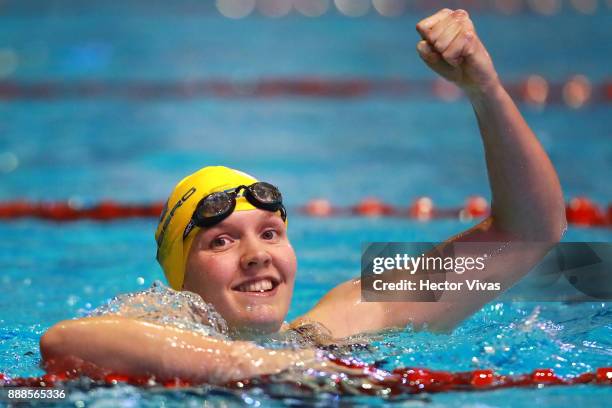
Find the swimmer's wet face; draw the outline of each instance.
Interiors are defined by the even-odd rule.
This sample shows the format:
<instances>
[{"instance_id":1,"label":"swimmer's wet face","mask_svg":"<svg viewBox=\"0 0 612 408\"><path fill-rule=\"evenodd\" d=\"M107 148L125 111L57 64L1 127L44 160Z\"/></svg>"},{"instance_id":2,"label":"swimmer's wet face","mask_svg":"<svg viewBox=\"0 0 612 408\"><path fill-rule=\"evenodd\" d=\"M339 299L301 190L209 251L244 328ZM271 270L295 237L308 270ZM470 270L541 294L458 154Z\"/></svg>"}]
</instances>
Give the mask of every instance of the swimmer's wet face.
<instances>
[{"instance_id":1,"label":"swimmer's wet face","mask_svg":"<svg viewBox=\"0 0 612 408\"><path fill-rule=\"evenodd\" d=\"M287 235L286 225L278 213L257 209L245 211L235 212L218 224L199 230L188 255L183 289L199 294L207 302L211 303L226 320L229 326L240 332L253 333L271 333L279 330L287 314L292 296L297 265L296 257Z\"/></svg>"}]
</instances>

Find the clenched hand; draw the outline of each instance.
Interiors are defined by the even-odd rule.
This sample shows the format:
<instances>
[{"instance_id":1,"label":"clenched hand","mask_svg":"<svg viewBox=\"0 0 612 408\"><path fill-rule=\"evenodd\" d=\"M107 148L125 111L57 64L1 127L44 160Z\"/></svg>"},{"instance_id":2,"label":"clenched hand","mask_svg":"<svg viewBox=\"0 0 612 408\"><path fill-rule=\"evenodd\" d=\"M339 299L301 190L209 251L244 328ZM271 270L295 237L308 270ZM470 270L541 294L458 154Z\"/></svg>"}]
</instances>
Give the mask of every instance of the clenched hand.
<instances>
[{"instance_id":1,"label":"clenched hand","mask_svg":"<svg viewBox=\"0 0 612 408\"><path fill-rule=\"evenodd\" d=\"M499 80L491 59L486 49L478 37L468 13L464 10L458 10L442 9L433 15L420 21L416 28L422 39L417 45L417 50L420 56L430 68L446 79L454 83L466 91L482 91L493 85L497 84Z\"/></svg>"}]
</instances>

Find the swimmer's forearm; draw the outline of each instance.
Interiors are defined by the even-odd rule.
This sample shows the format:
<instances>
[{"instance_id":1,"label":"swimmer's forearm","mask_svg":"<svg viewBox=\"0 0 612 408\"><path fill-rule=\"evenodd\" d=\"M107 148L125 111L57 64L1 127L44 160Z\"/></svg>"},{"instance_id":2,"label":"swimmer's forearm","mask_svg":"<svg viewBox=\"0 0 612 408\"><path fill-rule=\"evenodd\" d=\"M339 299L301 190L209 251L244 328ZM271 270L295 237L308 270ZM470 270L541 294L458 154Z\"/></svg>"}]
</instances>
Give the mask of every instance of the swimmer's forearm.
<instances>
[{"instance_id":1,"label":"swimmer's forearm","mask_svg":"<svg viewBox=\"0 0 612 408\"><path fill-rule=\"evenodd\" d=\"M203 336L190 332L131 319L109 316L61 322L49 330L41 339L41 352L46 369L55 373L72 369L95 378L100 378L110 373L132 376L154 376L158 380L178 378L195 382L221 383L265 374L273 374L305 360L314 359L314 352L309 350L298 352L287 350L267 350L249 342L224 341Z\"/></svg>"},{"instance_id":2,"label":"swimmer's forearm","mask_svg":"<svg viewBox=\"0 0 612 408\"><path fill-rule=\"evenodd\" d=\"M557 174L547 155L510 97L499 81L495 80L485 88L466 90L475 111L483 140L492 195L492 227L500 232L509 234L522 240L555 242L559 240L566 228L566 221L563 196Z\"/></svg>"}]
</instances>

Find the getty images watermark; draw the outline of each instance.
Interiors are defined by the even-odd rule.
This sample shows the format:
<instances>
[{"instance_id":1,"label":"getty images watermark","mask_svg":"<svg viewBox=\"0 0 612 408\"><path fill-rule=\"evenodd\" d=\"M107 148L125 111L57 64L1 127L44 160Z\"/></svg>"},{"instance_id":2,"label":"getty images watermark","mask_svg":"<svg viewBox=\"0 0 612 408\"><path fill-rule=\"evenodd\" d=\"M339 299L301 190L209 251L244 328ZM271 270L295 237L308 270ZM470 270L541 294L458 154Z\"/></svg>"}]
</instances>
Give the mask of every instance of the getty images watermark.
<instances>
[{"instance_id":1,"label":"getty images watermark","mask_svg":"<svg viewBox=\"0 0 612 408\"><path fill-rule=\"evenodd\" d=\"M591 242L569 243L502 243L498 242L440 243L415 242L411 243L368 243L363 246L361 269L362 300L367 301L384 302L411 301L426 302L449 301L457 302L466 301L476 296L505 301L603 301L612 300L612 244ZM515 277L520 268L531 271L517 282ZM542 253L548 254L541 260Z\"/></svg>"}]
</instances>

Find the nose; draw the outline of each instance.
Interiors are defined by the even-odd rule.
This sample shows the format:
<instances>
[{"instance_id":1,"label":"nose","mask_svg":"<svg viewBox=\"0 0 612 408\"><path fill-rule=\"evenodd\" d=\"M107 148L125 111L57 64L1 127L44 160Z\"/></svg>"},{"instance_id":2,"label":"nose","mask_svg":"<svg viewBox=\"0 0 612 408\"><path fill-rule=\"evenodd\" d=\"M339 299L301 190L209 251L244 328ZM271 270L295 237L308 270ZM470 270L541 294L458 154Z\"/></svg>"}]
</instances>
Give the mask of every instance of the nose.
<instances>
[{"instance_id":1,"label":"nose","mask_svg":"<svg viewBox=\"0 0 612 408\"><path fill-rule=\"evenodd\" d=\"M271 256L267 250L264 243L259 241L256 237L244 237L241 241L241 245L243 248L242 254L240 259L240 263L243 270L259 269L259 267L267 267L271 262Z\"/></svg>"}]
</instances>

